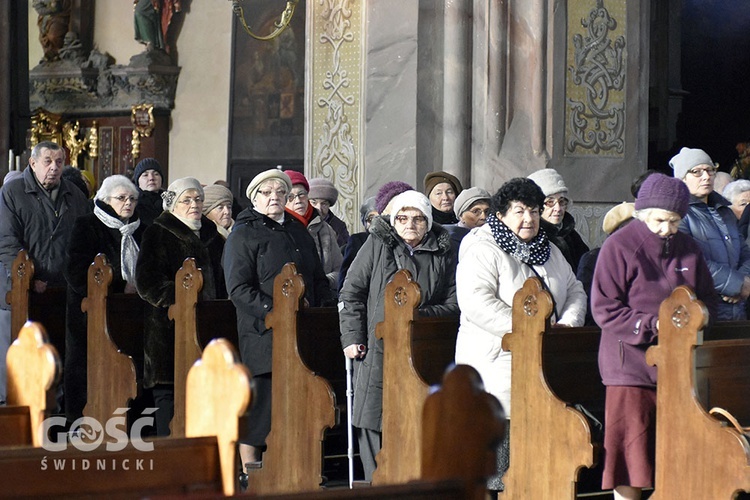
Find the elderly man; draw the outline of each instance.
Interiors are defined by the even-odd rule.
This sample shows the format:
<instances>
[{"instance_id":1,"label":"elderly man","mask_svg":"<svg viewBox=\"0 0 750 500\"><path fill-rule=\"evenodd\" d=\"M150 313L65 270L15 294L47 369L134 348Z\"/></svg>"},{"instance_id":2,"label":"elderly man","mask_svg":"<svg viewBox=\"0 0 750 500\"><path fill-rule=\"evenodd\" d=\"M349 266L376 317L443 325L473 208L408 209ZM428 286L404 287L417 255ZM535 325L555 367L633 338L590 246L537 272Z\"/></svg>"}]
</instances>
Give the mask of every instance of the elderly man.
<instances>
[{"instance_id":1,"label":"elderly man","mask_svg":"<svg viewBox=\"0 0 750 500\"><path fill-rule=\"evenodd\" d=\"M89 204L80 189L61 178L65 161L65 151L58 145L52 142L41 142L33 148L28 166L21 177L4 184L0 201L0 261L5 269L11 269L13 261L21 249L26 249L34 264L35 273L32 288L35 293L44 293L48 286L66 286L63 272L69 237L75 219L89 212ZM10 341L10 327L0 330L0 400L4 400L6 383L5 355ZM10 311L4 310L1 314L9 316ZM8 307L2 300L3 306Z\"/></svg>"},{"instance_id":2,"label":"elderly man","mask_svg":"<svg viewBox=\"0 0 750 500\"><path fill-rule=\"evenodd\" d=\"M717 313L717 320L735 320L746 319L745 303L750 293L750 249L739 233L736 216L729 207L730 203L722 196L714 190L714 182L717 169L709 155L701 149L684 148L669 161L675 177L680 179L687 185L691 195L689 211L680 224L680 231L692 235L701 248L713 278L715 289L721 299Z\"/></svg>"}]
</instances>

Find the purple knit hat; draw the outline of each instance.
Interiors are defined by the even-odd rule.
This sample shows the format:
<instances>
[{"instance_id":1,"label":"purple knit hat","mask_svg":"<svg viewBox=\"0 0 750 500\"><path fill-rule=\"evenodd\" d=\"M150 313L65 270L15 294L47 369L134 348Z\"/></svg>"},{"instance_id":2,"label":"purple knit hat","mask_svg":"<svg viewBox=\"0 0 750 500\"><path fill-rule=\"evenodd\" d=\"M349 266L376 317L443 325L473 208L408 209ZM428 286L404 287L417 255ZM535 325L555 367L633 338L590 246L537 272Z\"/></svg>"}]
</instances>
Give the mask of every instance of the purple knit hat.
<instances>
[{"instance_id":1,"label":"purple knit hat","mask_svg":"<svg viewBox=\"0 0 750 500\"><path fill-rule=\"evenodd\" d=\"M653 174L646 179L641 186L635 204L635 209L639 210L651 208L656 208L674 212L684 217L688 211L690 199L690 193L686 184L680 179L660 174Z\"/></svg>"},{"instance_id":2,"label":"purple knit hat","mask_svg":"<svg viewBox=\"0 0 750 500\"><path fill-rule=\"evenodd\" d=\"M378 213L382 213L392 198L406 191L413 190L415 189L405 182L399 181L391 181L384 184L378 191L376 195L376 209Z\"/></svg>"}]
</instances>

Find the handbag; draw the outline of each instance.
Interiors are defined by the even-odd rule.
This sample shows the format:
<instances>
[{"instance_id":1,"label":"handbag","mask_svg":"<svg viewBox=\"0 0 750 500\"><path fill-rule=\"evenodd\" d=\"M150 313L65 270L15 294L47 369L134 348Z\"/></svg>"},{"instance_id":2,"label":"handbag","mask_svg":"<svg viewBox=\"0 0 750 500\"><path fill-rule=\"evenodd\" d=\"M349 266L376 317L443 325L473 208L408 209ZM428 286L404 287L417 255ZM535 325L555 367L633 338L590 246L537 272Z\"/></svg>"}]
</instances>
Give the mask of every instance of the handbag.
<instances>
[{"instance_id":1,"label":"handbag","mask_svg":"<svg viewBox=\"0 0 750 500\"><path fill-rule=\"evenodd\" d=\"M750 438L750 427L742 427L735 417L728 411L722 408L718 407L714 407L709 410L710 415L719 415L723 417L740 433Z\"/></svg>"}]
</instances>

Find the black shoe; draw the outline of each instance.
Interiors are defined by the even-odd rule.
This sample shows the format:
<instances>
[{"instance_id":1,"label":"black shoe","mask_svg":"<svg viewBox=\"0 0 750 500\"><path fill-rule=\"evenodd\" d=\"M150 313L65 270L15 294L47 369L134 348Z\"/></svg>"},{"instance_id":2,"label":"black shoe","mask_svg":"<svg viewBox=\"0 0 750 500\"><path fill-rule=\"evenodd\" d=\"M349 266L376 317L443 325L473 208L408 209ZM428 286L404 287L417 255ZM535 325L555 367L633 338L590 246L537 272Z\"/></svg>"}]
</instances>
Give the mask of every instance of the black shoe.
<instances>
[{"instance_id":1,"label":"black shoe","mask_svg":"<svg viewBox=\"0 0 750 500\"><path fill-rule=\"evenodd\" d=\"M241 472L239 475L239 483L240 491L246 491L248 486L248 474L245 472Z\"/></svg>"}]
</instances>

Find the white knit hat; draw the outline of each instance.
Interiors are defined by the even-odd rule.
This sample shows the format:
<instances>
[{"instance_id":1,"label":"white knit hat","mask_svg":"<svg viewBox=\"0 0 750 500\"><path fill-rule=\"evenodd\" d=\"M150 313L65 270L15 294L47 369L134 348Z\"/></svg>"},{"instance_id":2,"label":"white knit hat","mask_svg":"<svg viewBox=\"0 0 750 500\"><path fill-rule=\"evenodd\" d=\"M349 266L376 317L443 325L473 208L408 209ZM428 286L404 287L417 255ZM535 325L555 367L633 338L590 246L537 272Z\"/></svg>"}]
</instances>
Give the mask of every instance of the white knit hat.
<instances>
[{"instance_id":1,"label":"white knit hat","mask_svg":"<svg viewBox=\"0 0 750 500\"><path fill-rule=\"evenodd\" d=\"M198 191L201 198L204 198L204 193L203 188L198 180L192 177L185 177L173 181L169 186L166 191L162 192L163 206L163 210L172 212L176 201L185 191L193 189Z\"/></svg>"},{"instance_id":2,"label":"white knit hat","mask_svg":"<svg viewBox=\"0 0 750 500\"><path fill-rule=\"evenodd\" d=\"M411 190L402 193L393 198L389 204L391 208L390 213L390 217L391 225L395 225L395 218L403 208L413 208L419 210L427 218L427 232L431 229L433 221L431 204L428 198L423 194L417 191Z\"/></svg>"},{"instance_id":3,"label":"white knit hat","mask_svg":"<svg viewBox=\"0 0 750 500\"><path fill-rule=\"evenodd\" d=\"M269 180L277 180L285 183L287 194L291 192L292 187L292 183L288 175L277 169L270 169L257 174L251 181L246 190L246 196L251 202L257 193L262 183Z\"/></svg>"},{"instance_id":4,"label":"white knit hat","mask_svg":"<svg viewBox=\"0 0 750 500\"><path fill-rule=\"evenodd\" d=\"M545 168L536 171L528 176L528 178L537 184L542 190L545 196L548 197L555 194L562 193L567 194L568 190L562 177L555 169L549 168Z\"/></svg>"},{"instance_id":5,"label":"white knit hat","mask_svg":"<svg viewBox=\"0 0 750 500\"><path fill-rule=\"evenodd\" d=\"M710 156L702 150L683 147L678 154L673 157L672 158L669 163L674 172L674 177L683 180L689 170L696 166L704 164L714 166L714 163Z\"/></svg>"}]
</instances>

